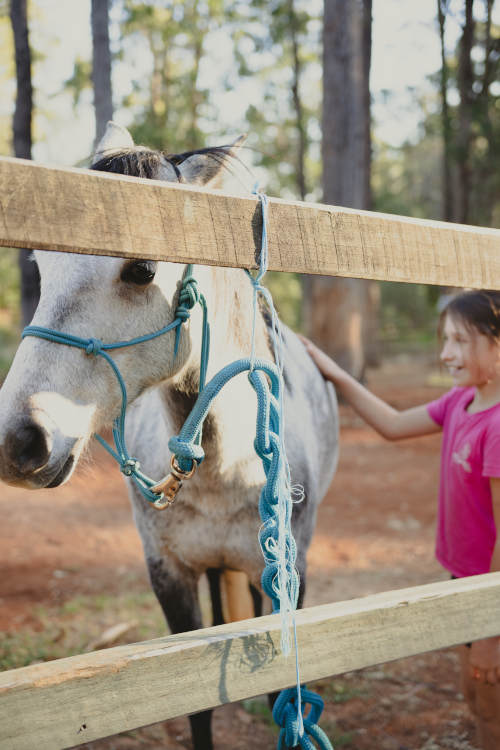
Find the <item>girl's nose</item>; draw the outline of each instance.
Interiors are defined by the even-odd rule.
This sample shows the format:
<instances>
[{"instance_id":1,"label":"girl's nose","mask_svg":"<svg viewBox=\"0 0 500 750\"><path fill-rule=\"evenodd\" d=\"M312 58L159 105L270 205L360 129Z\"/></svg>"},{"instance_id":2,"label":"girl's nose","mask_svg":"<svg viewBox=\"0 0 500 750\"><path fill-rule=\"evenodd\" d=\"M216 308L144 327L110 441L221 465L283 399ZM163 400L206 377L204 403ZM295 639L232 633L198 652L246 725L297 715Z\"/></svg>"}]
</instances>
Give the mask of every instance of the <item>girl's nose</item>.
<instances>
[{"instance_id":1,"label":"girl's nose","mask_svg":"<svg viewBox=\"0 0 500 750\"><path fill-rule=\"evenodd\" d=\"M440 359L444 362L452 358L453 354L451 349L449 345L445 344L442 348L440 355Z\"/></svg>"}]
</instances>

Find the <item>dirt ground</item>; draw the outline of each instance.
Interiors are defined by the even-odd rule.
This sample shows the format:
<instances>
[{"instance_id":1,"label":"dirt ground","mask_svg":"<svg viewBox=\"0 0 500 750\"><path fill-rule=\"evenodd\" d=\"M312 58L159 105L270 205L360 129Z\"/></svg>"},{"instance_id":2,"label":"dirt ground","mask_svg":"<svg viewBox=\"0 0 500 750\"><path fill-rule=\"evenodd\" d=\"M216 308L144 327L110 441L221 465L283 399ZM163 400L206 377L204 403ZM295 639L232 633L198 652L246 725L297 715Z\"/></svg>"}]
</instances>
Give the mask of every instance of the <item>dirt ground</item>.
<instances>
[{"instance_id":1,"label":"dirt ground","mask_svg":"<svg viewBox=\"0 0 500 750\"><path fill-rule=\"evenodd\" d=\"M32 492L0 487L0 628L5 639L14 634L39 633L50 625L58 640L65 628L57 622L62 605L79 597L107 595L107 613L113 623L112 601L125 589L139 593L149 591L139 538L134 527L125 490L117 468L99 447L92 458L69 484L57 489ZM317 530L310 551L306 607L447 578L433 556L434 531L440 439L438 435L389 445L367 428L344 406L341 410L341 458L336 478L321 508ZM459 692L458 660L453 649L419 656L352 673L316 684L327 704L320 724L338 748L394 750L475 749L473 722ZM217 709L213 714L216 750L246 750L257 746L265 750L276 746L276 733L270 725L265 702L256 700ZM370 373L369 387L394 405L402 408L431 400L444 392L423 362L398 361ZM158 749L179 750L191 748L187 718L182 718L82 746L93 750ZM125 640L140 640L141 633L131 628Z\"/></svg>"}]
</instances>

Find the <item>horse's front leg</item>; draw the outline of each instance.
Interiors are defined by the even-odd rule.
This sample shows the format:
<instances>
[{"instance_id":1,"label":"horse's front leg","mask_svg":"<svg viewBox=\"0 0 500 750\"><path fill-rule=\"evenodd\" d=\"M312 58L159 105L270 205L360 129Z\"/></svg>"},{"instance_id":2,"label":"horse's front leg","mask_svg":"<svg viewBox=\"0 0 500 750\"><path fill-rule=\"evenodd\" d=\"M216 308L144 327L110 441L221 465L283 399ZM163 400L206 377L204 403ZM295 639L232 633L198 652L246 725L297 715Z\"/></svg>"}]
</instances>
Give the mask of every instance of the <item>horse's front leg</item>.
<instances>
[{"instance_id":1,"label":"horse's front leg","mask_svg":"<svg viewBox=\"0 0 500 750\"><path fill-rule=\"evenodd\" d=\"M180 569L167 563L164 559L148 558L147 563L152 587L165 615L167 622L172 633L182 633L203 627L200 608L198 599L197 578L189 571ZM213 750L211 727L211 710L189 716L194 750Z\"/></svg>"}]
</instances>

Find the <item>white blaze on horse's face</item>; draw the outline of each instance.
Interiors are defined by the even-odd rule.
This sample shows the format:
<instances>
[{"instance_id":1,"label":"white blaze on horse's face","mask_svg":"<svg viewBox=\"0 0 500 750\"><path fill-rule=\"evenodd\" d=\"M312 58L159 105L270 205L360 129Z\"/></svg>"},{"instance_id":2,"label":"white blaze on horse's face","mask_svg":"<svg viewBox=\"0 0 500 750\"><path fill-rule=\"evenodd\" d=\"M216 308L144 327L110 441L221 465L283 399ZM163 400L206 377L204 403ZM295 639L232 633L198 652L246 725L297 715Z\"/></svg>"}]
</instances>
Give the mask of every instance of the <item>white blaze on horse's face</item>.
<instances>
[{"instance_id":1,"label":"white blaze on horse's face","mask_svg":"<svg viewBox=\"0 0 500 750\"><path fill-rule=\"evenodd\" d=\"M3 481L33 488L58 485L67 478L92 433L110 425L121 408L121 394L117 380L109 365L102 357L86 355L82 350L28 336L22 342L0 394L0 477ZM127 261L123 259L65 254L37 251L35 255L40 271L43 294L32 324L88 338L93 337L109 343L133 338L162 328L174 318L173 301L184 267L166 263L156 274L156 264ZM174 364L174 331L152 341L111 353L126 383L130 402L149 386L171 376L183 366L189 353L187 338L183 338Z\"/></svg>"},{"instance_id":2,"label":"white blaze on horse's face","mask_svg":"<svg viewBox=\"0 0 500 750\"><path fill-rule=\"evenodd\" d=\"M13 484L34 488L58 486L69 477L82 451L92 434L111 424L121 408L121 393L118 382L109 365L102 357L85 354L82 350L29 336L21 343L10 371L0 393L0 480ZM37 251L35 255L41 278L41 299L31 324L86 338L97 338L108 344L127 340L162 329L173 320L184 266L175 264ZM183 326L178 353L174 358L175 333L171 332L147 342L110 352L118 366L126 384L129 403L149 387L173 376L187 365L191 351L191 337ZM180 163L177 169L184 181L213 185L220 173L220 161L194 154ZM110 123L98 148L95 159L134 147L129 131ZM177 179L175 168L169 161L160 162L157 179Z\"/></svg>"}]
</instances>

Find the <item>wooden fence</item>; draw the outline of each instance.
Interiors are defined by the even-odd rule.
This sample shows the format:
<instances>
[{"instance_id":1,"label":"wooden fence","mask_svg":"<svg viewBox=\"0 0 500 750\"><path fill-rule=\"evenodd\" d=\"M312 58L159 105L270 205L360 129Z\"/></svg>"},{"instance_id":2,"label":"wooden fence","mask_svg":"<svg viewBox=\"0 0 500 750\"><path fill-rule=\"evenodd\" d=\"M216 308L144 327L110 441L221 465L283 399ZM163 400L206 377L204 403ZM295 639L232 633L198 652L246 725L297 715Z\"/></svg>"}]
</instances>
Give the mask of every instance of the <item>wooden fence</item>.
<instances>
[{"instance_id":1,"label":"wooden fence","mask_svg":"<svg viewBox=\"0 0 500 750\"><path fill-rule=\"evenodd\" d=\"M279 650L279 616L269 616L67 658L0 674L0 749L5 750L31 750L35 748L66 748L148 724L289 686L295 681L294 659L285 660ZM0 160L0 245L251 268L255 267L261 228L260 210L257 198L241 198L199 188L166 184L91 171L47 168L26 161L4 158ZM273 199L269 208L270 269L387 280L500 289L500 231ZM500 572L483 576L422 586L301 610L297 615L302 677L307 682L435 649L500 634Z\"/></svg>"}]
</instances>

